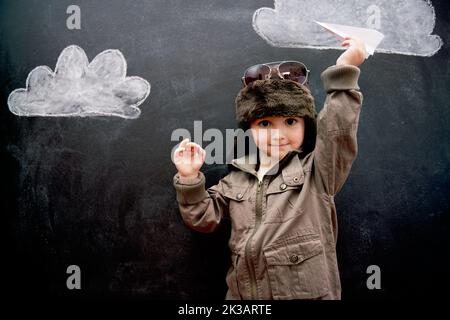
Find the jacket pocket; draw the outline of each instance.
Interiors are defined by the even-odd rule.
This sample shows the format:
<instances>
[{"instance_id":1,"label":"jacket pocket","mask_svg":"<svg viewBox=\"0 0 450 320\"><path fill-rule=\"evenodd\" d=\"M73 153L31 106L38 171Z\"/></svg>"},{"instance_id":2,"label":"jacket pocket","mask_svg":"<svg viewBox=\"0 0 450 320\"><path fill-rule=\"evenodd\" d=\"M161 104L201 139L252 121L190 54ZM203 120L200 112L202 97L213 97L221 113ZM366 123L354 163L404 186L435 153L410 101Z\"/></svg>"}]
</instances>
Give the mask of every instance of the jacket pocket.
<instances>
[{"instance_id":1,"label":"jacket pocket","mask_svg":"<svg viewBox=\"0 0 450 320\"><path fill-rule=\"evenodd\" d=\"M224 196L230 199L231 200L238 202L241 202L246 200L250 197L249 196L248 188L238 188L234 187L229 189L224 192Z\"/></svg>"},{"instance_id":2,"label":"jacket pocket","mask_svg":"<svg viewBox=\"0 0 450 320\"><path fill-rule=\"evenodd\" d=\"M264 253L267 265L267 270L272 294L274 299L312 299L322 297L328 293L327 276L325 265L325 258L323 250L323 246L318 235L315 235L307 240L302 237L291 238L285 241L270 246L264 249Z\"/></svg>"},{"instance_id":3,"label":"jacket pocket","mask_svg":"<svg viewBox=\"0 0 450 320\"><path fill-rule=\"evenodd\" d=\"M239 300L241 299L241 295L239 289L237 271L237 269L240 255L236 253L232 253L231 256L232 264L227 274L226 278L226 282L228 286L228 291L226 297L227 300Z\"/></svg>"},{"instance_id":4,"label":"jacket pocket","mask_svg":"<svg viewBox=\"0 0 450 320\"><path fill-rule=\"evenodd\" d=\"M303 210L300 204L300 197L302 189L302 185L298 185L300 186L281 187L282 190L276 193L269 194L267 197L267 215L264 222L265 224L274 223L282 223L294 218L299 215L303 214Z\"/></svg>"}]
</instances>

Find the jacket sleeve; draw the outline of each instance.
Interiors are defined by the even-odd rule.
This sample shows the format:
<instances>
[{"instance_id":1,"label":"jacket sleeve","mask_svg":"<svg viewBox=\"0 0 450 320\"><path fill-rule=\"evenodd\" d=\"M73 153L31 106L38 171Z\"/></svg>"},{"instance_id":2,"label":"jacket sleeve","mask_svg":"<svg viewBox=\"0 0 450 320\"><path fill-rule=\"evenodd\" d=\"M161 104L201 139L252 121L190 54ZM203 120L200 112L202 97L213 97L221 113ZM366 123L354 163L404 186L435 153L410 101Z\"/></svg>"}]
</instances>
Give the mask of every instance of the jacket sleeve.
<instances>
[{"instance_id":1,"label":"jacket sleeve","mask_svg":"<svg viewBox=\"0 0 450 320\"><path fill-rule=\"evenodd\" d=\"M228 216L228 199L222 195L226 177L219 181L217 185L211 187L205 191L205 177L203 173L199 171L199 175L195 178L186 178L180 177L178 173L173 177L173 184L176 190L179 209L184 222L191 228L197 231L207 233L213 232L220 223L224 216Z\"/></svg>"},{"instance_id":2,"label":"jacket sleeve","mask_svg":"<svg viewBox=\"0 0 450 320\"><path fill-rule=\"evenodd\" d=\"M358 81L360 70L358 67L347 65L342 66L333 66L326 69L321 76L327 95L323 110L318 114L317 127L317 135L316 146L314 152L314 172L317 184L323 187L323 191L329 195L333 196L340 190L348 176L353 162L357 155L357 131L362 101L363 97L359 90Z\"/></svg>"}]
</instances>

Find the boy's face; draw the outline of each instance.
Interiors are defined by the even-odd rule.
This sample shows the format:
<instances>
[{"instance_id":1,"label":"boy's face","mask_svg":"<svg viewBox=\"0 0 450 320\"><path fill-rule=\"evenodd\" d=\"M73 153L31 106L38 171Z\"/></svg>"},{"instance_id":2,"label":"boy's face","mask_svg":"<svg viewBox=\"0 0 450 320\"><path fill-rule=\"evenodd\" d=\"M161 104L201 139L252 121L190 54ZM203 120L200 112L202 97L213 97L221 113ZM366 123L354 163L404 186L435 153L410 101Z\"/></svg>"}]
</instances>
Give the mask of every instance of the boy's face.
<instances>
[{"instance_id":1,"label":"boy's face","mask_svg":"<svg viewBox=\"0 0 450 320\"><path fill-rule=\"evenodd\" d=\"M273 116L256 119L250 125L250 126L254 140L258 148L269 156L274 158L280 160L291 150L299 149L303 143L305 128L304 118L295 116L287 117Z\"/></svg>"}]
</instances>

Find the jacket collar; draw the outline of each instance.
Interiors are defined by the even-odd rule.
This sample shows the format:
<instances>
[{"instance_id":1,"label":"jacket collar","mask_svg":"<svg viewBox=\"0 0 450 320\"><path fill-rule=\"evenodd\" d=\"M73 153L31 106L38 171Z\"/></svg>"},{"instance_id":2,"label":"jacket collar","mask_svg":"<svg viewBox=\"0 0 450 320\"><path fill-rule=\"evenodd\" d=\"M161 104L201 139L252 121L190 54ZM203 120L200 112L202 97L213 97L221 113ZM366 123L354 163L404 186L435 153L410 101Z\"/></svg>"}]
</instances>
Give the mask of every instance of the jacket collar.
<instances>
[{"instance_id":1,"label":"jacket collar","mask_svg":"<svg viewBox=\"0 0 450 320\"><path fill-rule=\"evenodd\" d=\"M279 167L280 165L281 173L283 179L287 185L298 185L303 183L304 177L303 167L300 160L298 156L301 152L300 150L291 150L285 157L278 162ZM256 169L257 155L255 154L249 154L232 160L231 164L235 167L242 171L246 172L257 177L258 177ZM270 170L267 174L276 174L275 170Z\"/></svg>"}]
</instances>

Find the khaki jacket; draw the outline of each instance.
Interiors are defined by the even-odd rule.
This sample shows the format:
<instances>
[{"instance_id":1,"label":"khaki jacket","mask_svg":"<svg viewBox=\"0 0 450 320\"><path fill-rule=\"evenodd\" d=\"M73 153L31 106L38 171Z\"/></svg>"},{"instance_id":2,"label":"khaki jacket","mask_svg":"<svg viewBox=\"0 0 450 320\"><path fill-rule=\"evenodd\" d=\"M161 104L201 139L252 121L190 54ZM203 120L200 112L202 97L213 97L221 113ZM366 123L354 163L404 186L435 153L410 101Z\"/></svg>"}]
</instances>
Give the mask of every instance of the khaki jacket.
<instances>
[{"instance_id":1,"label":"khaki jacket","mask_svg":"<svg viewBox=\"0 0 450 320\"><path fill-rule=\"evenodd\" d=\"M229 244L232 264L225 279L228 285L227 299L341 299L341 287L336 254L337 220L334 196L340 190L348 175L352 164L357 154L357 130L362 98L358 85L359 68L352 66L331 66L321 74L327 96L324 107L317 117L317 139L314 151L305 156L298 151L292 151L279 162L279 170L274 174L267 173L260 183L254 165L248 164L247 156L232 161L235 169L209 189L205 191L205 177L201 171L197 178L187 179L175 175L173 181L182 218L189 227L201 232L213 232L224 218L231 220L232 229Z\"/></svg>"}]
</instances>

